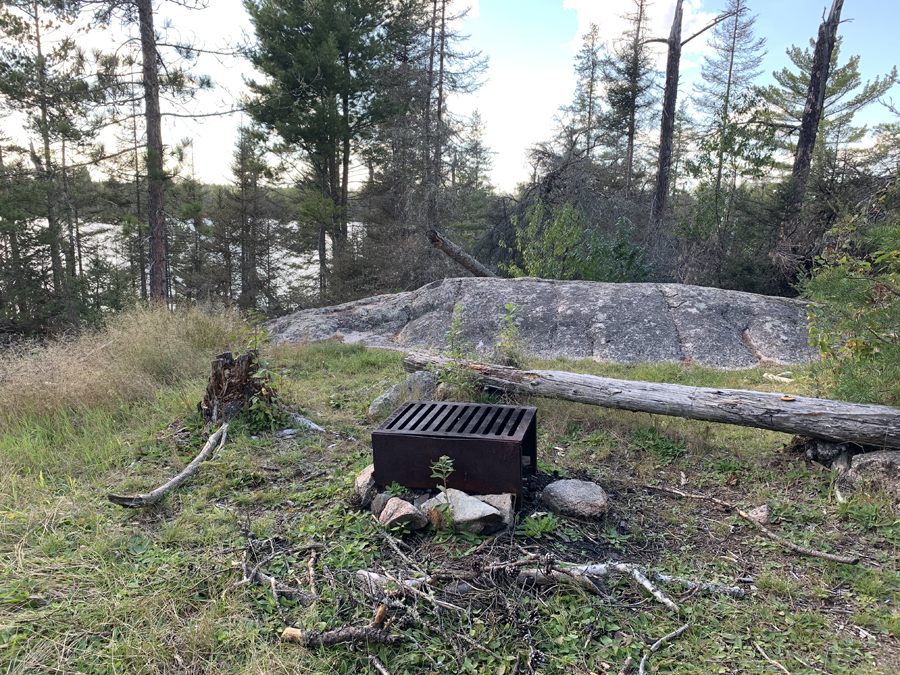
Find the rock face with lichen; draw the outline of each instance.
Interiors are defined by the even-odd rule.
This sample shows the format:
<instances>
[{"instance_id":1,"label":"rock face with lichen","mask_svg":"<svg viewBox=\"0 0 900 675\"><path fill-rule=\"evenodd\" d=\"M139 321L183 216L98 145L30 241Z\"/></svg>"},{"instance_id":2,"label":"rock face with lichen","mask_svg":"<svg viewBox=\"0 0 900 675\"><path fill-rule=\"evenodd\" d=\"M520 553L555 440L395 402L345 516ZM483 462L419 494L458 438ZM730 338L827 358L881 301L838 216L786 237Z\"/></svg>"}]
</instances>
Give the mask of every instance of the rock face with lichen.
<instances>
[{"instance_id":1,"label":"rock face with lichen","mask_svg":"<svg viewBox=\"0 0 900 675\"><path fill-rule=\"evenodd\" d=\"M434 282L415 291L373 297L337 306L301 311L270 322L269 327L276 340L293 341L334 339L402 350L424 349L443 350L455 305L463 304L461 339L486 358L493 353L508 302L521 306L518 337L524 341L527 354L542 358L583 358L620 363L683 362L733 369L765 365L806 363L817 357L808 340L806 306L803 301L688 285L644 283L628 284L533 279L456 278Z\"/></svg>"}]
</instances>

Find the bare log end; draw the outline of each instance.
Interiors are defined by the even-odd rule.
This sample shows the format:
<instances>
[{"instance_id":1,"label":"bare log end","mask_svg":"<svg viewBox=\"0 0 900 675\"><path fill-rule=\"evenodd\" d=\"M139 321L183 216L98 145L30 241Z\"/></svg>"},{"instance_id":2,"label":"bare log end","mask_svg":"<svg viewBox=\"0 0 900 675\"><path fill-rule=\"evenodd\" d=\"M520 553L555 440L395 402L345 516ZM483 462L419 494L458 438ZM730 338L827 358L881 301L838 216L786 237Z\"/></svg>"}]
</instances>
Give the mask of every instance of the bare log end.
<instances>
[{"instance_id":1,"label":"bare log end","mask_svg":"<svg viewBox=\"0 0 900 675\"><path fill-rule=\"evenodd\" d=\"M431 229L426 232L426 236L429 240L433 246L438 247L444 244L444 242L439 233L435 229Z\"/></svg>"},{"instance_id":2,"label":"bare log end","mask_svg":"<svg viewBox=\"0 0 900 675\"><path fill-rule=\"evenodd\" d=\"M108 494L108 501L119 506L127 508L142 508L145 504L144 500L139 496L127 496L111 494Z\"/></svg>"}]
</instances>

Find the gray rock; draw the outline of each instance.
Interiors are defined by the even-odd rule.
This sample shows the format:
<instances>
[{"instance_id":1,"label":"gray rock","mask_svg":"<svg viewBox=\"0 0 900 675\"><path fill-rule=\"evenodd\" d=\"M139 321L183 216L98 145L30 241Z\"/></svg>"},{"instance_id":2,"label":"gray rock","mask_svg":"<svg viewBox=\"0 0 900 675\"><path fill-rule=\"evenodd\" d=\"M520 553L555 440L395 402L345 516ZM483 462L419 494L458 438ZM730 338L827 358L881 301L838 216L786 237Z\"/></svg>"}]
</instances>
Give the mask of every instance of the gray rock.
<instances>
[{"instance_id":1,"label":"gray rock","mask_svg":"<svg viewBox=\"0 0 900 675\"><path fill-rule=\"evenodd\" d=\"M368 410L369 416L375 418L384 416L390 413L400 404L408 400L430 400L435 398L438 384L436 375L428 371L417 371L409 375L404 382L393 386L374 400Z\"/></svg>"},{"instance_id":2,"label":"gray rock","mask_svg":"<svg viewBox=\"0 0 900 675\"><path fill-rule=\"evenodd\" d=\"M560 356L626 363L686 361L725 368L747 368L759 365L804 363L818 358L808 341L806 305L801 301L712 288L673 284L627 284L533 279L460 278L439 280L414 291L365 299L333 307L305 310L267 324L274 338L283 341L321 340L331 338L396 349L443 349L455 304L464 304L462 338L486 359L494 352L506 303L522 305L520 332L528 355L545 358Z\"/></svg>"},{"instance_id":3,"label":"gray rock","mask_svg":"<svg viewBox=\"0 0 900 675\"><path fill-rule=\"evenodd\" d=\"M428 521L424 514L409 503L397 497L391 497L385 505L378 518L380 524L386 527L391 527L401 525L408 525L411 529L416 530L426 526Z\"/></svg>"},{"instance_id":4,"label":"gray rock","mask_svg":"<svg viewBox=\"0 0 900 675\"><path fill-rule=\"evenodd\" d=\"M503 518L503 526L506 528L512 527L515 521L514 498L513 494L503 493L505 494L485 495L476 495L475 498L493 507L499 511Z\"/></svg>"},{"instance_id":5,"label":"gray rock","mask_svg":"<svg viewBox=\"0 0 900 675\"><path fill-rule=\"evenodd\" d=\"M376 486L373 477L374 465L370 464L359 473L355 480L355 491L360 500L363 507L369 506L376 492Z\"/></svg>"},{"instance_id":6,"label":"gray rock","mask_svg":"<svg viewBox=\"0 0 900 675\"><path fill-rule=\"evenodd\" d=\"M391 496L385 493L379 493L372 499L370 507L371 512L377 517L381 514L386 504L391 498Z\"/></svg>"},{"instance_id":7,"label":"gray rock","mask_svg":"<svg viewBox=\"0 0 900 675\"><path fill-rule=\"evenodd\" d=\"M848 450L848 444L844 443L837 443L816 439L808 444L806 452L806 457L811 460L816 461L826 466L830 465Z\"/></svg>"},{"instance_id":8,"label":"gray rock","mask_svg":"<svg viewBox=\"0 0 900 675\"><path fill-rule=\"evenodd\" d=\"M853 457L850 469L842 474L839 479L840 486L852 489L863 489L875 491L883 491L896 500L900 500L900 451L880 451L868 453L858 454Z\"/></svg>"},{"instance_id":9,"label":"gray rock","mask_svg":"<svg viewBox=\"0 0 900 675\"><path fill-rule=\"evenodd\" d=\"M606 513L608 506L608 498L604 490L598 485L592 482L569 479L554 482L548 485L543 491L541 499L548 509L560 515L582 518L597 518L602 516Z\"/></svg>"},{"instance_id":10,"label":"gray rock","mask_svg":"<svg viewBox=\"0 0 900 675\"><path fill-rule=\"evenodd\" d=\"M368 408L368 413L369 417L374 418L385 416L395 409L400 402L400 384L395 384L382 394L375 398Z\"/></svg>"},{"instance_id":11,"label":"gray rock","mask_svg":"<svg viewBox=\"0 0 900 675\"><path fill-rule=\"evenodd\" d=\"M770 510L768 505L764 504L747 512L747 515L756 522L764 525L769 522L770 514Z\"/></svg>"},{"instance_id":12,"label":"gray rock","mask_svg":"<svg viewBox=\"0 0 900 675\"><path fill-rule=\"evenodd\" d=\"M474 497L469 496L464 492L451 488L447 490L450 502L450 517L454 526L458 529L476 534L487 534L494 531L503 526L503 516L499 510ZM442 515L438 507L446 503L443 493L425 502L421 507L421 512L427 516L434 524L439 525L441 521Z\"/></svg>"}]
</instances>

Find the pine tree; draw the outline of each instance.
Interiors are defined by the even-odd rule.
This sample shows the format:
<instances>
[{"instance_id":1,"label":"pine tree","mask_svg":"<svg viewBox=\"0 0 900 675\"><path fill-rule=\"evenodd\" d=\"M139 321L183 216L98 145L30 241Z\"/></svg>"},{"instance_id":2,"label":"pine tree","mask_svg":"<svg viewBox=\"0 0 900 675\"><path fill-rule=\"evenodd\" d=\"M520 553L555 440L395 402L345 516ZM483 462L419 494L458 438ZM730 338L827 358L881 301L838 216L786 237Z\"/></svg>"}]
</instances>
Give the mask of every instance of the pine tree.
<instances>
[{"instance_id":1,"label":"pine tree","mask_svg":"<svg viewBox=\"0 0 900 675\"><path fill-rule=\"evenodd\" d=\"M819 125L818 143L827 143L832 129L852 124L854 114L876 101L888 91L897 80L897 67L885 75L864 83L858 70L860 56L851 56L844 64L840 63L841 39L839 35L832 53L828 79L825 90L823 112ZM794 69L786 67L772 74L778 84L762 87L759 92L766 104L760 118L764 124L780 131L781 147L792 154L795 146L795 135L799 130L807 97L815 40L811 39L809 49L793 46L786 51Z\"/></svg>"},{"instance_id":2,"label":"pine tree","mask_svg":"<svg viewBox=\"0 0 900 675\"><path fill-rule=\"evenodd\" d=\"M602 124L604 132L616 139L624 139L625 151L623 171L625 196L631 196L635 169L635 149L637 136L650 122L649 117L658 100L655 90L658 74L653 67L653 58L646 44L648 27L648 12L651 3L647 0L632 0L634 10L624 16L629 22L629 26L618 39L614 40L607 56L600 62L600 77L605 90L605 98L608 109L603 116Z\"/></svg>"},{"instance_id":3,"label":"pine tree","mask_svg":"<svg viewBox=\"0 0 900 675\"><path fill-rule=\"evenodd\" d=\"M77 310L72 290L76 273L74 223L71 210L72 198L67 177L66 148L89 143L97 132L97 119L90 117L97 94L90 84L86 55L74 44L76 14L70 4L48 0L13 0L0 6L0 87L6 107L26 116L31 147L29 155L42 199L41 215L48 223L44 238L49 248L53 295L60 300L68 321L78 323ZM62 228L67 222L69 226L68 241Z\"/></svg>"},{"instance_id":4,"label":"pine tree","mask_svg":"<svg viewBox=\"0 0 900 675\"><path fill-rule=\"evenodd\" d=\"M714 157L714 163L709 165L714 175L711 186L713 201L713 215L716 223L722 222L721 210L723 201L735 188L740 176L743 150L748 150L744 133L746 118L742 119L741 109L746 107L747 95L750 91L754 79L761 74L760 65L765 55L765 38L757 39L753 31L756 17L750 14L746 0L730 0L726 12L731 16L715 26L707 43L713 52L705 56L701 68L702 82L694 86L693 106L705 117L705 134L701 156L707 158ZM724 197L722 183L726 166L731 168L729 186Z\"/></svg>"},{"instance_id":5,"label":"pine tree","mask_svg":"<svg viewBox=\"0 0 900 675\"><path fill-rule=\"evenodd\" d=\"M601 114L601 77L603 60L601 56L602 48L598 25L591 23L588 32L582 36L582 44L575 60L575 70L577 81L574 99L571 105L563 108L570 130L567 135L573 139L576 148L580 145L585 155L590 159L597 140L599 119Z\"/></svg>"}]
</instances>

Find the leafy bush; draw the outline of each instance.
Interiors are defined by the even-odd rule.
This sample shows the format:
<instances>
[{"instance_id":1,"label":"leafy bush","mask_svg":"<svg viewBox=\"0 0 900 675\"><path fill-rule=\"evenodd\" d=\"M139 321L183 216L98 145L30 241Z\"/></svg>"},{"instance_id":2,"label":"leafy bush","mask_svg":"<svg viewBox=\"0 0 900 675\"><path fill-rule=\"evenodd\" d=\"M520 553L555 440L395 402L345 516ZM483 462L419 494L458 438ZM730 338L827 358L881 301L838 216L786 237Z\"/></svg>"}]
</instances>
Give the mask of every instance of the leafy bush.
<instances>
[{"instance_id":1,"label":"leafy bush","mask_svg":"<svg viewBox=\"0 0 900 675\"><path fill-rule=\"evenodd\" d=\"M817 265L805 286L806 296L816 303L809 307L810 338L824 359L815 372L820 386L829 396L850 401L896 405L900 399L900 212L900 187L896 184L871 202L863 212L842 219L830 233L831 241L816 260Z\"/></svg>"},{"instance_id":2,"label":"leafy bush","mask_svg":"<svg viewBox=\"0 0 900 675\"><path fill-rule=\"evenodd\" d=\"M612 282L644 282L653 270L653 265L647 262L647 251L631 242L634 229L629 220L620 218L613 233L608 233L595 226L588 226L579 210L567 203L561 208L551 208L538 199L528 208L524 228L516 222L516 252L521 262L502 266L514 277L530 276L542 278L567 280L572 279Z\"/></svg>"}]
</instances>

